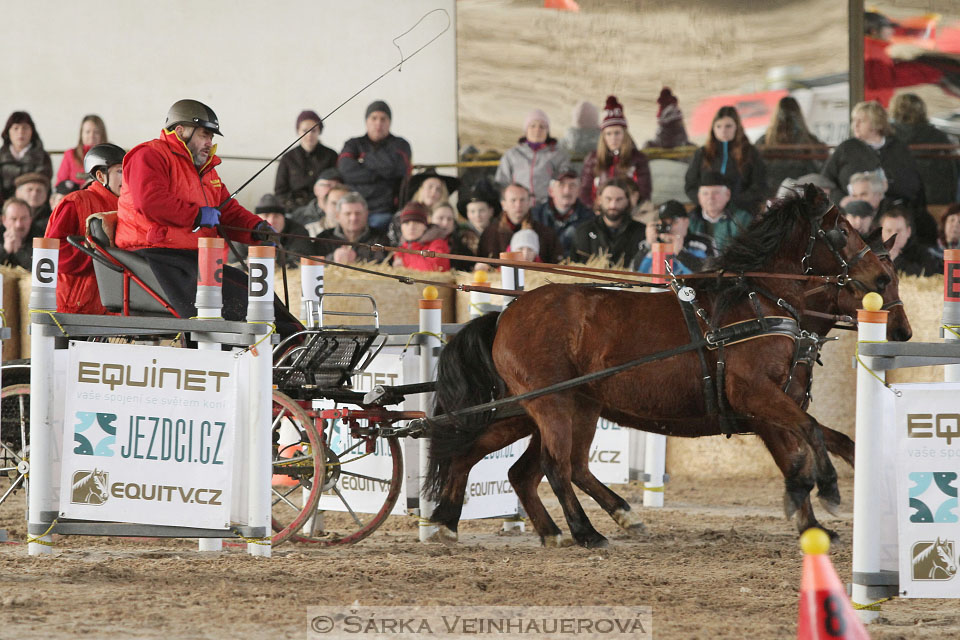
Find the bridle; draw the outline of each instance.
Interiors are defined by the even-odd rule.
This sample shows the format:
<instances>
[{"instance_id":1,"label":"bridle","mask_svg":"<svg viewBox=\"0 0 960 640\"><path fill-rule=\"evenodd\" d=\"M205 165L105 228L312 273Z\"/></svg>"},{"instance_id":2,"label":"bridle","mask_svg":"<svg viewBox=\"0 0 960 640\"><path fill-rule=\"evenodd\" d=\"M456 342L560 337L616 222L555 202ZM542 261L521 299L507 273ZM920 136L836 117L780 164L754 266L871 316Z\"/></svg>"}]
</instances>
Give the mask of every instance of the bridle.
<instances>
[{"instance_id":1,"label":"bridle","mask_svg":"<svg viewBox=\"0 0 960 640\"><path fill-rule=\"evenodd\" d=\"M839 210L837 210L837 221L832 229L823 229L823 222L827 215L838 208L833 203L812 221L811 232L806 251L801 263L805 274L810 274L812 267L809 263L817 239L822 240L838 262L841 271L833 281L806 291L804 295L807 297L828 289L835 284L837 288L835 290L836 295L835 306L839 308L839 291L849 283L865 293L873 291L862 281L849 275L850 270L872 251L880 260L889 259L889 254L885 247L875 250L866 242L861 250L849 260L842 254L848 240L848 232L839 227ZM844 322L855 324L851 317L806 310L806 315L830 319L836 322ZM888 310L896 306L902 306L903 302L899 299L882 304L881 310Z\"/></svg>"},{"instance_id":2,"label":"bridle","mask_svg":"<svg viewBox=\"0 0 960 640\"><path fill-rule=\"evenodd\" d=\"M870 291L863 282L849 276L849 271L867 255L871 250L870 246L865 243L863 248L852 258L848 260L842 252L848 241L848 232L839 226L839 211L835 204L831 204L812 220L810 235L805 253L801 261L801 266L803 273L809 275L814 268L809 264L817 239L822 240L838 262L840 267L840 273L836 276L834 284L841 288L851 283L865 291ZM827 215L834 211L837 213L836 221L834 227L826 231L823 227L823 222Z\"/></svg>"}]
</instances>

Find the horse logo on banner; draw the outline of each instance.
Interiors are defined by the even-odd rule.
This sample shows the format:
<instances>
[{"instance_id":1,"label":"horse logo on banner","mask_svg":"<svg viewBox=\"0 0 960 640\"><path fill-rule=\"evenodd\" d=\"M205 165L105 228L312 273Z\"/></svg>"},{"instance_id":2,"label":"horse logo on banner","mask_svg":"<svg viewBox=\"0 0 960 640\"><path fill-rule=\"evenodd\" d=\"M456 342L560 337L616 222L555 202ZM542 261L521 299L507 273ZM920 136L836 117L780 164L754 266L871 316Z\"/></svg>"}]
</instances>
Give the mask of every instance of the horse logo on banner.
<instances>
[{"instance_id":1,"label":"horse logo on banner","mask_svg":"<svg viewBox=\"0 0 960 640\"><path fill-rule=\"evenodd\" d=\"M955 542L951 540L944 540L938 537L936 541L921 541L914 544L911 551L912 559L912 580L937 580L941 581L953 579L957 572L957 567L955 559Z\"/></svg>"},{"instance_id":2,"label":"horse logo on banner","mask_svg":"<svg viewBox=\"0 0 960 640\"><path fill-rule=\"evenodd\" d=\"M71 503L78 504L101 505L109 498L108 488L109 476L106 471L94 469L93 471L85 470L78 470L73 475L71 487Z\"/></svg>"}]
</instances>

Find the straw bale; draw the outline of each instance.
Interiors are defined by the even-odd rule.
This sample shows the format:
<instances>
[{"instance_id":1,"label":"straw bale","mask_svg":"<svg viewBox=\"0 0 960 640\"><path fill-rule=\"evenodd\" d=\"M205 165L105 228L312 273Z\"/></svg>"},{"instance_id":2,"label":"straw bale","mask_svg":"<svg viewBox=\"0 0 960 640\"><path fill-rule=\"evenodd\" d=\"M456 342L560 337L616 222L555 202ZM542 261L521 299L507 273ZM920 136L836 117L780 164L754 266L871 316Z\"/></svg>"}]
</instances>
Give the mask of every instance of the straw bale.
<instances>
[{"instance_id":1,"label":"straw bale","mask_svg":"<svg viewBox=\"0 0 960 640\"><path fill-rule=\"evenodd\" d=\"M418 302L426 285L406 285L394 279L338 267L328 266L324 274L324 292L329 293L357 293L371 295L376 300L381 325L402 324L419 324ZM452 272L430 272L414 271L381 264L362 264L356 265L382 273L454 284L455 278ZM368 312L371 308L368 302L359 299L330 298L324 302L324 310L359 312ZM439 299L443 300L442 322L453 322L455 317L453 289L438 286ZM371 318L340 316L331 316L326 319L329 324L358 325L371 324Z\"/></svg>"},{"instance_id":2,"label":"straw bale","mask_svg":"<svg viewBox=\"0 0 960 640\"><path fill-rule=\"evenodd\" d=\"M301 316L301 273L299 268L287 268L287 292L290 312L296 317L304 320ZM274 286L275 293L281 301L284 301L283 274L279 266L275 269Z\"/></svg>"},{"instance_id":3,"label":"straw bale","mask_svg":"<svg viewBox=\"0 0 960 640\"><path fill-rule=\"evenodd\" d=\"M3 361L18 359L21 353L20 344L21 321L20 312L20 294L19 281L22 276L30 277L27 271L19 267L0 267L0 273L3 279L3 298L2 303L4 314L5 326L10 327L12 335L10 339L3 341L2 352Z\"/></svg>"},{"instance_id":4,"label":"straw bale","mask_svg":"<svg viewBox=\"0 0 960 640\"><path fill-rule=\"evenodd\" d=\"M470 292L464 291L456 291L455 296L455 315L454 322L462 324L467 322L471 319L470 298ZM474 284L474 272L455 271L454 274L456 284L460 285L465 284L467 285ZM493 288L497 288L501 287L502 281L499 270L491 270L487 272L487 281L484 285ZM500 306L504 304L502 296L496 295L491 295L491 305Z\"/></svg>"},{"instance_id":5,"label":"straw bale","mask_svg":"<svg viewBox=\"0 0 960 640\"><path fill-rule=\"evenodd\" d=\"M29 332L31 321L29 305L32 281L31 274L25 270L21 270L18 282L18 291L20 303L19 308L20 325L21 329L19 336L20 344L20 358L29 358L31 351L31 338Z\"/></svg>"},{"instance_id":6,"label":"straw bale","mask_svg":"<svg viewBox=\"0 0 960 640\"><path fill-rule=\"evenodd\" d=\"M943 296L944 281L942 275L934 277L901 276L899 289L913 332L911 341L926 342L941 342L939 331L942 324ZM943 367L917 367L890 371L888 375L888 381L900 383L905 382L943 382Z\"/></svg>"}]
</instances>

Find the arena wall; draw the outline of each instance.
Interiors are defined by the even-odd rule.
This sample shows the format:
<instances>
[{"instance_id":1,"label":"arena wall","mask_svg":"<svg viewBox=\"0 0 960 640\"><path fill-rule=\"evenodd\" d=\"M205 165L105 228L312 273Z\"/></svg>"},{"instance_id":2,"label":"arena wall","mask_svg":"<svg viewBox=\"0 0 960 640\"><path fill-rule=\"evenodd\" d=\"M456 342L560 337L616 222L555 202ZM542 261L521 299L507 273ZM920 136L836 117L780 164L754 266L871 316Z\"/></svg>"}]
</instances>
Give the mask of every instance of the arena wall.
<instances>
[{"instance_id":1,"label":"arena wall","mask_svg":"<svg viewBox=\"0 0 960 640\"><path fill-rule=\"evenodd\" d=\"M266 3L244 0L187 1L107 0L94 5L45 1L4 5L5 38L0 39L0 59L4 60L4 90L0 98L0 118L15 110L30 111L46 148L63 150L76 146L81 118L91 112L104 117L110 140L127 148L158 135L169 105L186 96L205 102L217 112L225 137L217 139L220 155L273 157L296 138L294 122L301 109L311 108L323 116L402 59L392 40L417 23L427 12L441 7L449 13L451 27L436 42L355 98L327 121L320 141L339 152L347 138L364 134L364 109L374 99L385 99L393 110L393 131L411 142L415 162L445 163L457 160L456 14L454 0L406 0L397 3L374 0L282 0ZM395 42L407 56L446 27L447 17L438 12L428 16L413 31ZM220 172L227 187L237 188L264 163L225 159ZM238 199L251 208L262 193L272 191L275 172L271 166ZM53 157L55 172L61 158Z\"/></svg>"}]
</instances>

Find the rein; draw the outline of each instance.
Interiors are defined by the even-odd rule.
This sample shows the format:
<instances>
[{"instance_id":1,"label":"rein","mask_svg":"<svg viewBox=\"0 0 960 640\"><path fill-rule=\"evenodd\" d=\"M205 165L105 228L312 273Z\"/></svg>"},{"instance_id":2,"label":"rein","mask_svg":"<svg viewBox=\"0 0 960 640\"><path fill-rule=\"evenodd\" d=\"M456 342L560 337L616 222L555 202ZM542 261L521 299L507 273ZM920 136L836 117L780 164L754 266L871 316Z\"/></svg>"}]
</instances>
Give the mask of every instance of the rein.
<instances>
[{"instance_id":1,"label":"rein","mask_svg":"<svg viewBox=\"0 0 960 640\"><path fill-rule=\"evenodd\" d=\"M664 278L664 274L614 270L570 264L551 264L461 255L391 246L378 243L372 244L336 238L322 238L272 231L271 236L300 239L315 243L328 243L366 248L376 253L403 253L427 258L464 259L494 266L505 266L560 275L579 277L631 286L667 288L666 284L641 280L636 278ZM751 277L813 282L842 286L846 281L846 277L811 274L792 274L757 272L729 273L720 271L680 275L674 276L679 280L734 278ZM324 258L310 256L287 250L287 255L315 260L324 264L341 267L397 280L405 284L431 284L435 286L466 291L475 290L516 296L523 292L514 290L498 290L487 287L478 289L468 285L458 285L384 273L340 263ZM222 225L223 230L249 232L248 228ZM632 276L627 278L614 276Z\"/></svg>"}]
</instances>

